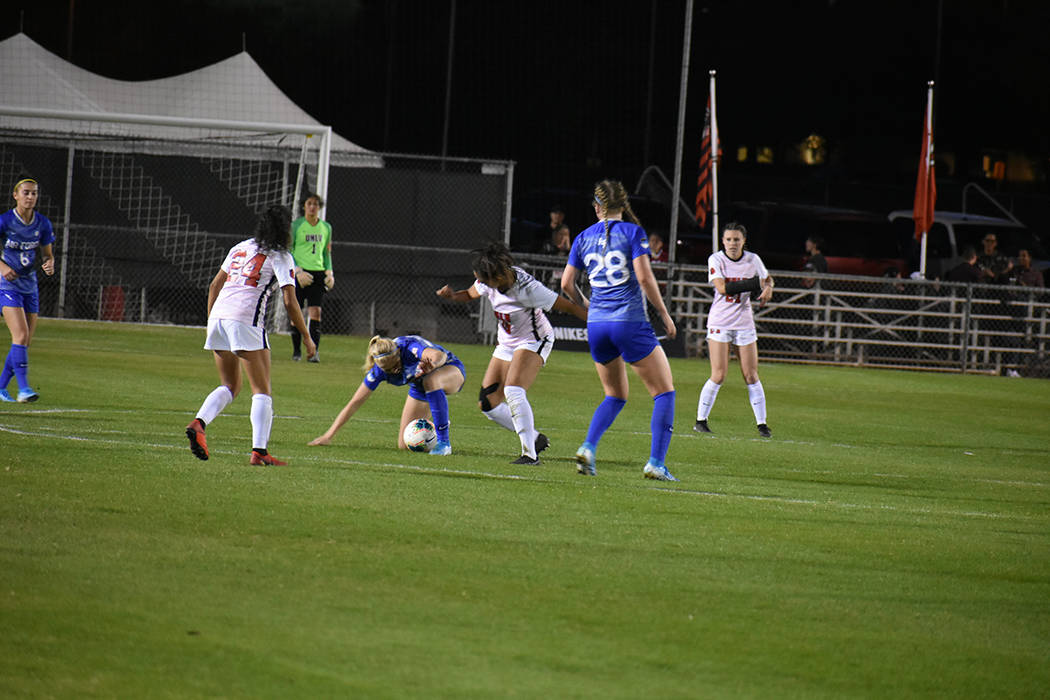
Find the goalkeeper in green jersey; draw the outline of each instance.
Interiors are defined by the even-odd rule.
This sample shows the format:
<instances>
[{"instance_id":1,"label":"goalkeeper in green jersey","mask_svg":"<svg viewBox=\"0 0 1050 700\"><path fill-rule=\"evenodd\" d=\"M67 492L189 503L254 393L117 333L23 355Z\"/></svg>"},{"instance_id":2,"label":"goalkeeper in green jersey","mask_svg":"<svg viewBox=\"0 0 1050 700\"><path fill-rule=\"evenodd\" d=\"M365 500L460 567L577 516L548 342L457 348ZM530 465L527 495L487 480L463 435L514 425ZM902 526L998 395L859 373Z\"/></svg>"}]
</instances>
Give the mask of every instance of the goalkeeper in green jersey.
<instances>
[{"instance_id":1,"label":"goalkeeper in green jersey","mask_svg":"<svg viewBox=\"0 0 1050 700\"><path fill-rule=\"evenodd\" d=\"M300 307L306 302L309 333L315 345L319 346L321 338L321 314L323 298L326 292L334 286L334 275L332 270L331 249L332 228L329 223L320 219L320 211L323 204L320 196L312 193L308 195L304 203L304 215L292 223L292 254L295 264L296 294ZM293 327L291 334L293 345L293 361L301 360L301 333ZM308 361L319 362L319 357L315 353Z\"/></svg>"}]
</instances>

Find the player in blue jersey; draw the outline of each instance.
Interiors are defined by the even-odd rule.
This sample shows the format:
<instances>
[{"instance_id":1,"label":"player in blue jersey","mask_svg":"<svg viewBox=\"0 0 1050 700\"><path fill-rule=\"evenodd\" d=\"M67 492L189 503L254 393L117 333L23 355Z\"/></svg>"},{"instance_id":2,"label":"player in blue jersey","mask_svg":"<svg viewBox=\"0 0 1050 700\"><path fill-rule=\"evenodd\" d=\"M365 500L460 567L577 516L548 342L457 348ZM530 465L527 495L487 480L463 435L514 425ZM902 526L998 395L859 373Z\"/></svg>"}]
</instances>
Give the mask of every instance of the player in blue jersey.
<instances>
[{"instance_id":1,"label":"player in blue jersey","mask_svg":"<svg viewBox=\"0 0 1050 700\"><path fill-rule=\"evenodd\" d=\"M458 393L464 384L466 372L462 363L453 353L419 336L412 335L387 338L377 335L370 340L364 370L366 374L362 383L325 433L308 444L313 445L328 445L338 431L384 381L395 386L410 385L402 414L397 439L399 449L407 449L402 434L409 423L430 416L435 426L438 440L430 455L451 455L449 409L446 395Z\"/></svg>"},{"instance_id":2,"label":"player in blue jersey","mask_svg":"<svg viewBox=\"0 0 1050 700\"><path fill-rule=\"evenodd\" d=\"M651 268L647 236L633 212L623 185L619 181L603 180L595 185L593 204L598 222L581 232L574 241L561 280L562 290L575 301L582 301L575 281L579 271L586 271L591 287L587 326L591 354L605 393L605 398L593 414L586 440L576 453L579 474L595 475L595 452L600 439L625 405L628 394L626 363L630 363L653 398L651 454L642 472L646 478L668 481L678 481L666 468L665 460L673 429L675 393L670 366L646 315L645 297L660 315L669 337L675 338L676 327L664 304Z\"/></svg>"},{"instance_id":3,"label":"player in blue jersey","mask_svg":"<svg viewBox=\"0 0 1050 700\"><path fill-rule=\"evenodd\" d=\"M35 331L39 310L39 296L35 266L39 254L42 270L49 276L54 274L55 263L52 251L54 236L51 221L35 210L39 195L38 184L33 178L23 176L18 179L13 191L15 208L0 215L0 241L4 245L0 262L0 304L5 322L11 334L11 346L0 375L0 401L32 402L40 398L28 383L28 356L27 351ZM16 400L6 391L12 376L16 377L19 388Z\"/></svg>"}]
</instances>

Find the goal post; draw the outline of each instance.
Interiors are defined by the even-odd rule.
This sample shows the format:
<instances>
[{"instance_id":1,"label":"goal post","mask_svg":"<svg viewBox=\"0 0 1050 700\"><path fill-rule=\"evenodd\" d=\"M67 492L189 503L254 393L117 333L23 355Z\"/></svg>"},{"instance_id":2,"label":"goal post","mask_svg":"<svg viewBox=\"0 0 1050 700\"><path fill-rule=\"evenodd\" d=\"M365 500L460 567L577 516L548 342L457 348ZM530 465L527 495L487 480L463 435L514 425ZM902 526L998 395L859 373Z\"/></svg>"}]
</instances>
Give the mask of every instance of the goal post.
<instances>
[{"instance_id":1,"label":"goal post","mask_svg":"<svg viewBox=\"0 0 1050 700\"><path fill-rule=\"evenodd\" d=\"M30 172L43 181L38 210L54 221L61 274L52 282L57 296L56 316L85 317L85 309L97 309L98 319L200 323L200 297L229 247L251 231L253 217L277 201L291 208L294 219L305 188L327 200L333 131L330 126L321 125L0 106L0 180L13 182L19 172ZM119 313L107 306L114 297L119 303ZM283 307L277 294L269 308ZM124 307L125 296L137 302Z\"/></svg>"}]
</instances>

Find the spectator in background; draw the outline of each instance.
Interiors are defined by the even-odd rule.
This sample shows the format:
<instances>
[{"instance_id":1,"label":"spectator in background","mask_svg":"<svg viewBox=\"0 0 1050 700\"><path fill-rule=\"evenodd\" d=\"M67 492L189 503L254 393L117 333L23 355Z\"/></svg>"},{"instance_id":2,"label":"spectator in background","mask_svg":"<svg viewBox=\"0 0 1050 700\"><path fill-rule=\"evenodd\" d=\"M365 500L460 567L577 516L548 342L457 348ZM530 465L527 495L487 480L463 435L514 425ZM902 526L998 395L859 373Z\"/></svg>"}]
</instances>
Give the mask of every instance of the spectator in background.
<instances>
[{"instance_id":1,"label":"spectator in background","mask_svg":"<svg viewBox=\"0 0 1050 700\"><path fill-rule=\"evenodd\" d=\"M828 273L828 265L821 251L823 244L823 238L815 234L808 237L805 242L805 249L808 256L803 267L803 271L819 273ZM803 286L810 289L817 281L813 278L806 278L802 280Z\"/></svg>"},{"instance_id":2,"label":"spectator in background","mask_svg":"<svg viewBox=\"0 0 1050 700\"><path fill-rule=\"evenodd\" d=\"M1032 260L1029 251L1025 249L1019 249L1017 259L1018 263L1015 270L1015 278L1018 285L1029 287L1044 287L1044 279L1041 271L1035 269L1031 267Z\"/></svg>"},{"instance_id":3,"label":"spectator in background","mask_svg":"<svg viewBox=\"0 0 1050 700\"><path fill-rule=\"evenodd\" d=\"M978 257L974 246L966 246L962 252L963 262L951 269L945 277L946 281L952 282L969 283L977 283L982 281L982 274L980 269L977 264Z\"/></svg>"},{"instance_id":4,"label":"spectator in background","mask_svg":"<svg viewBox=\"0 0 1050 700\"><path fill-rule=\"evenodd\" d=\"M565 221L565 213L559 205L554 205L549 212L550 219L548 227L540 237L537 247L537 252L552 255L567 255L571 246L571 232Z\"/></svg>"},{"instance_id":5,"label":"spectator in background","mask_svg":"<svg viewBox=\"0 0 1050 700\"><path fill-rule=\"evenodd\" d=\"M982 238L983 252L977 259L977 267L981 270L982 282L994 284L1004 284L1008 282L1010 273L1013 267L1013 263L1009 258L998 251L997 246L997 237L995 233L989 232Z\"/></svg>"},{"instance_id":6,"label":"spectator in background","mask_svg":"<svg viewBox=\"0 0 1050 700\"><path fill-rule=\"evenodd\" d=\"M649 252L652 262L667 262L669 255L662 236L658 233L648 233Z\"/></svg>"}]
</instances>

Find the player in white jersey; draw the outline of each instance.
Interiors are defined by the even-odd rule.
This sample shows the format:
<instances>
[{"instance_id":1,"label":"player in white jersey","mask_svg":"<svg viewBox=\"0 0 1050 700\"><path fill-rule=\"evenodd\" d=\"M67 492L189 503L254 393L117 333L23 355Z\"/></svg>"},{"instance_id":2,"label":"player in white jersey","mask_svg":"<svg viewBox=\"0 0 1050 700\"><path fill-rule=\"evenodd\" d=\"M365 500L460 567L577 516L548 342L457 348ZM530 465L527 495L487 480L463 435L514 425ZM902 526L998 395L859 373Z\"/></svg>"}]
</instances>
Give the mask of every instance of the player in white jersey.
<instances>
[{"instance_id":1,"label":"player in white jersey","mask_svg":"<svg viewBox=\"0 0 1050 700\"><path fill-rule=\"evenodd\" d=\"M240 392L242 363L253 394L250 415L253 442L250 463L257 465L286 465L269 454L267 448L273 417L270 376L270 351L265 330L266 309L271 293L280 288L284 305L291 323L302 333L309 357L316 353L316 346L309 336L295 293L294 262L288 250L290 243L290 212L284 207L275 204L259 217L254 238L243 241L231 249L209 287L208 304L208 324L205 347L213 352L221 384L209 394L186 431L192 453L203 461L210 458L204 430Z\"/></svg>"},{"instance_id":2,"label":"player in white jersey","mask_svg":"<svg viewBox=\"0 0 1050 700\"><path fill-rule=\"evenodd\" d=\"M521 446L521 455L513 464L540 464L538 453L549 445L549 438L535 430L534 415L526 394L550 354L554 340L552 327L544 312L552 309L573 314L585 321L587 312L583 307L559 295L542 284L522 268L516 266L507 248L501 243L494 243L472 252L472 269L476 278L475 283L466 289L455 291L447 284L435 293L443 298L467 304L483 295L490 300L498 325L498 342L484 376L479 394L479 407L487 418L518 434Z\"/></svg>"},{"instance_id":3,"label":"player in white jersey","mask_svg":"<svg viewBox=\"0 0 1050 700\"><path fill-rule=\"evenodd\" d=\"M744 249L747 232L742 224L730 223L725 226L723 234L723 250L710 255L708 263L709 280L716 292L708 316L708 347L712 374L701 390L694 430L701 433L711 433L707 420L728 369L730 344L737 345L741 368L759 433L763 437L772 437L766 422L766 407L764 391L758 375L757 337L751 301L754 296L762 307L772 297L774 282L759 256Z\"/></svg>"}]
</instances>

